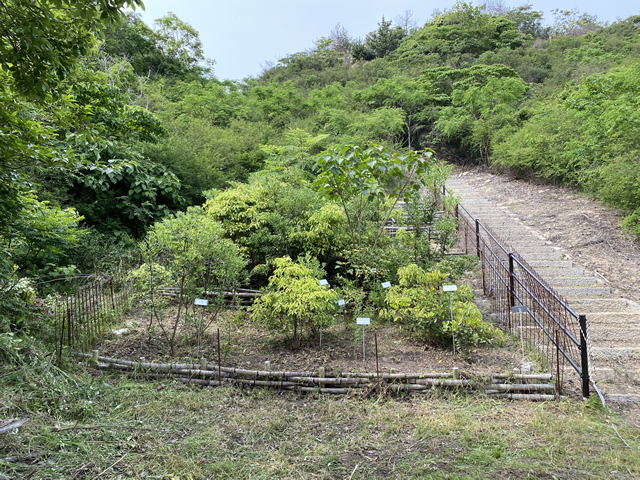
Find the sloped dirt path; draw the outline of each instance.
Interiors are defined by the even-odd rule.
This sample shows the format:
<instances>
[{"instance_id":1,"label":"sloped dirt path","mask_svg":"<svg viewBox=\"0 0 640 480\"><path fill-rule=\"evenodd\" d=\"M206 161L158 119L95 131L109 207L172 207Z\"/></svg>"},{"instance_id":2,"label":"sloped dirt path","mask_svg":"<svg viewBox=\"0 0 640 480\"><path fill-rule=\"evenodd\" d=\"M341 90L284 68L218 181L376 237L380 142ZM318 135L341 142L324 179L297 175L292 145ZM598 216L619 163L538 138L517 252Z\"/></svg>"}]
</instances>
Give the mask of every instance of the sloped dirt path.
<instances>
[{"instance_id":1,"label":"sloped dirt path","mask_svg":"<svg viewBox=\"0 0 640 480\"><path fill-rule=\"evenodd\" d=\"M640 245L624 235L619 226L620 213L565 188L525 182L477 169L456 171L448 183L451 189L460 195L462 204L470 208L476 217L490 222L503 215L511 220L505 224L504 220L497 223L511 243L519 234L536 239L538 247L524 243L523 252L513 245L527 260L549 255L557 255L557 268L546 268L552 258L545 258L537 272L558 292L569 299L569 303L577 312L587 314L592 350L592 358L598 383L612 401L625 401L637 407L640 399Z\"/></svg>"}]
</instances>

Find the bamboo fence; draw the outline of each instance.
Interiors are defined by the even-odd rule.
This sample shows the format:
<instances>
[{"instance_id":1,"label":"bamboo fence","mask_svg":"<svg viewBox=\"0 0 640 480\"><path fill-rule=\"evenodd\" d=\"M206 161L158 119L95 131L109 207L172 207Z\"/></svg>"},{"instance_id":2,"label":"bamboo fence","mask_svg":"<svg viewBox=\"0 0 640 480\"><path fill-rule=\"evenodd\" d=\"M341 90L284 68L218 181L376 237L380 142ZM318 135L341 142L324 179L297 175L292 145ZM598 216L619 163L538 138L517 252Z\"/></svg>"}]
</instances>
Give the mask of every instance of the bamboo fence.
<instances>
[{"instance_id":1,"label":"bamboo fence","mask_svg":"<svg viewBox=\"0 0 640 480\"><path fill-rule=\"evenodd\" d=\"M455 367L451 372L437 373L409 373L351 372L328 375L324 366L315 371L299 371L251 370L221 366L220 364L209 364L205 358L198 363L162 363L148 362L143 358L137 361L100 356L97 349L91 353L76 353L98 369L132 373L136 376L146 378L173 378L180 382L212 387L228 384L256 387L276 388L284 391L303 392L314 392L328 394L363 395L404 392L425 393L438 389L460 389L482 393L492 397L503 398L547 401L559 398L554 376L550 374L509 374L499 373L482 376L473 375L467 378Z\"/></svg>"},{"instance_id":2,"label":"bamboo fence","mask_svg":"<svg viewBox=\"0 0 640 480\"><path fill-rule=\"evenodd\" d=\"M63 348L67 346L75 349L88 350L94 345L101 340L113 321L119 317L131 307L131 298L130 286L127 281L116 277L109 277L96 280L82 287L73 295L59 300L53 307L51 312L58 332L58 355L61 356Z\"/></svg>"}]
</instances>

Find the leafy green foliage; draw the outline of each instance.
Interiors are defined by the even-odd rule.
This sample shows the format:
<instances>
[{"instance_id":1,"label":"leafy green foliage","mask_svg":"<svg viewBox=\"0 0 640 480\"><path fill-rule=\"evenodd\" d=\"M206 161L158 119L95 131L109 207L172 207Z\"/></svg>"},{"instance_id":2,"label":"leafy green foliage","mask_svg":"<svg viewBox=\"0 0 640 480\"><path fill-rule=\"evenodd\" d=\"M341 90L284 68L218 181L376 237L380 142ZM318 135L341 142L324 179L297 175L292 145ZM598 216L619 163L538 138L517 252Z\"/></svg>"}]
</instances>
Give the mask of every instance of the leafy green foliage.
<instances>
[{"instance_id":1,"label":"leafy green foliage","mask_svg":"<svg viewBox=\"0 0 640 480\"><path fill-rule=\"evenodd\" d=\"M295 262L289 257L277 258L274 262L276 267L262 296L258 298L251 309L251 315L252 319L265 325L271 330L290 333L295 343L298 339L298 335L305 330L309 333L314 332L320 327L331 322L337 310L337 294L331 289L318 283L325 275L317 261L308 255Z\"/></svg>"},{"instance_id":2,"label":"leafy green foliage","mask_svg":"<svg viewBox=\"0 0 640 480\"><path fill-rule=\"evenodd\" d=\"M364 42L355 42L350 49L355 60L371 60L384 57L393 52L399 47L406 34L405 30L401 26L392 27L392 21L385 21L384 16L382 20L378 25L378 29L367 34Z\"/></svg>"},{"instance_id":3,"label":"leafy green foliage","mask_svg":"<svg viewBox=\"0 0 640 480\"><path fill-rule=\"evenodd\" d=\"M616 68L607 73L588 76L579 85L565 89L562 103L543 103L531 118L516 132L496 147L495 164L507 166L521 172L534 172L540 176L552 179L559 179L587 190L614 206L622 207L632 215L627 220L625 225L633 231L638 232L636 214L640 205L637 195L638 171L636 165L640 149L636 132L640 123L638 115L640 87L640 65L636 63L628 66Z\"/></svg>"},{"instance_id":4,"label":"leafy green foliage","mask_svg":"<svg viewBox=\"0 0 640 480\"><path fill-rule=\"evenodd\" d=\"M398 54L404 63L414 61L421 62L425 60L442 64L461 66L468 66L474 58L486 51L492 51L502 48L516 49L524 44L525 36L519 31L515 22L503 16L495 16L481 12L483 7L474 7L470 3L458 2L450 12L437 16L422 29L410 35L398 50Z\"/></svg>"},{"instance_id":5,"label":"leafy green foliage","mask_svg":"<svg viewBox=\"0 0 640 480\"><path fill-rule=\"evenodd\" d=\"M165 56L176 60L183 70L187 71L192 70L197 67L199 63L206 61L203 51L203 46L199 38L199 34L195 29L185 22L181 20L174 13L170 12L165 17L155 20L156 32L155 30L156 43ZM213 64L210 60L208 63Z\"/></svg>"},{"instance_id":6,"label":"leafy green foliage","mask_svg":"<svg viewBox=\"0 0 640 480\"><path fill-rule=\"evenodd\" d=\"M87 54L94 45L94 33L119 20L122 14L121 10L129 6L134 7L143 5L141 0L98 0L90 2L83 0L40 0L29 2L10 0L3 0L0 4L0 23L3 27L0 33L0 66L11 74L16 81L15 86L20 92L32 96L43 98L58 86L58 82L65 79L74 69L79 58Z\"/></svg>"},{"instance_id":7,"label":"leafy green foliage","mask_svg":"<svg viewBox=\"0 0 640 480\"><path fill-rule=\"evenodd\" d=\"M307 182L294 184L272 177L255 177L247 184L237 183L231 188L222 192L211 192L211 196L204 206L209 216L223 225L225 235L239 245L249 258L249 266L255 278L253 280L259 284L268 274L272 261L276 258L288 255L295 256L303 253L303 246L307 242L305 232L314 226L307 224L308 219L323 202Z\"/></svg>"},{"instance_id":8,"label":"leafy green foliage","mask_svg":"<svg viewBox=\"0 0 640 480\"><path fill-rule=\"evenodd\" d=\"M398 271L399 285L392 286L388 291L386 301L388 308L384 313L396 322L406 326L413 336L422 340L448 347L455 341L457 349L466 350L472 347L502 339L501 332L490 324L483 321L481 313L474 304L471 289L467 286L460 286L455 293L442 293L442 286L447 275L439 271L427 272L412 263ZM451 295L451 308L450 303L449 295Z\"/></svg>"},{"instance_id":9,"label":"leafy green foliage","mask_svg":"<svg viewBox=\"0 0 640 480\"><path fill-rule=\"evenodd\" d=\"M340 204L347 218L353 248L362 248L366 222L365 214L372 204L383 205L387 198L397 200L419 191L421 185L420 181L427 172L432 163L433 151L411 152L399 154L392 153L382 146L377 145L367 148L352 145L332 147L318 156L315 168L318 174L315 184L320 193ZM374 247L378 240L384 224L390 217L394 204L386 207L377 226L378 234L375 239Z\"/></svg>"},{"instance_id":10,"label":"leafy green foliage","mask_svg":"<svg viewBox=\"0 0 640 480\"><path fill-rule=\"evenodd\" d=\"M237 246L231 241L224 238L222 225L215 221L200 208L190 208L187 213L179 212L154 225L141 245L144 259L147 265L159 264L170 273L170 282L177 290L178 308L172 327L166 327L152 304L152 313L156 318L158 327L162 330L173 355L179 324L187 314L196 294L213 294L212 303L222 304L225 291L231 291L240 284L242 271L246 263ZM149 267L148 277L155 275L156 279L165 278L153 267Z\"/></svg>"}]
</instances>

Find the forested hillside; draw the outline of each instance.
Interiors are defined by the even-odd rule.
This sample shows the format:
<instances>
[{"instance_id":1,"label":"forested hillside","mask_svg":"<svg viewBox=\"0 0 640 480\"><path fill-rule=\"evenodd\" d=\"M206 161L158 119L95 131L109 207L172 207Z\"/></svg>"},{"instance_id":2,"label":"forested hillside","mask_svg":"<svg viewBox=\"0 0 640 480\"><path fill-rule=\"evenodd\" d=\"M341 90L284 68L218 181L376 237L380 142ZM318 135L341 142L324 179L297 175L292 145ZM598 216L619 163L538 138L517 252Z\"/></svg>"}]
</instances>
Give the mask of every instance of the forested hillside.
<instances>
[{"instance_id":1,"label":"forested hillside","mask_svg":"<svg viewBox=\"0 0 640 480\"><path fill-rule=\"evenodd\" d=\"M276 257L310 254L332 269L370 264L359 242L364 232L354 230L348 210L318 184L323 165L315 155L325 150L324 162L331 162L337 145L381 146L357 165L368 193L377 195L399 179L363 173L367 161L395 162L397 153L433 149L436 158L456 164L481 164L571 185L626 211L625 227L640 235L640 16L605 25L586 13L556 11L554 19L544 19L534 6L488 8L461 2L415 27L409 15L401 26L383 18L364 39L354 39L339 25L307 50L284 58L255 78L223 82L216 79L212 61L205 58L197 31L171 13L147 26L135 12L119 16L124 7L141 6L141 1L43 0L36 2L1 1L0 66L0 239L2 251L0 267L0 332L14 332L32 310L34 298L69 287L61 280L110 270L138 252L137 247L150 228L172 213L196 206L187 215L205 215L224 226L221 235L237 244L247 264L245 283L262 286L274 270ZM368 218L375 223L387 220L380 206L391 197L382 195ZM395 274L402 262L383 258ZM366 240L377 246L376 234Z\"/></svg>"}]
</instances>

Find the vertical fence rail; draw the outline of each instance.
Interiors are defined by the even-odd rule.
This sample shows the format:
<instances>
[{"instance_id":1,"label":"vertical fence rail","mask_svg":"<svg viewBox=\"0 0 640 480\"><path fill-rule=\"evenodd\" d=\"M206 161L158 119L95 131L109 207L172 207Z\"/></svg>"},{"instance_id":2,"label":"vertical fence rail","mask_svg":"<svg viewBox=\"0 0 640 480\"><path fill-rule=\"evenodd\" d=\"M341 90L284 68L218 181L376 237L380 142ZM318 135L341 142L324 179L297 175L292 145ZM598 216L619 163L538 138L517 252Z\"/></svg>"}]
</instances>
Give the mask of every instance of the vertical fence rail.
<instances>
[{"instance_id":1,"label":"vertical fence rail","mask_svg":"<svg viewBox=\"0 0 640 480\"><path fill-rule=\"evenodd\" d=\"M130 307L131 300L128 282L122 279L111 277L103 279L99 279L80 288L75 294L58 301L51 311L57 326L58 337L59 359L65 346L86 350L102 339L112 320L126 312Z\"/></svg>"},{"instance_id":2,"label":"vertical fence rail","mask_svg":"<svg viewBox=\"0 0 640 480\"><path fill-rule=\"evenodd\" d=\"M567 304L565 300L546 284L518 253L512 250L494 233L459 204L455 211L458 221L459 246L468 254L473 251L479 259L483 275L483 289L485 296L491 299L492 308L497 315L500 324L517 335L549 370L557 375L557 389L561 393L564 383L571 382L580 385L583 397L589 397L591 383L603 400L603 396L589 375L589 358L587 320L585 316L576 314ZM525 313L512 313L512 307L526 307ZM567 380L565 376L574 377Z\"/></svg>"}]
</instances>

